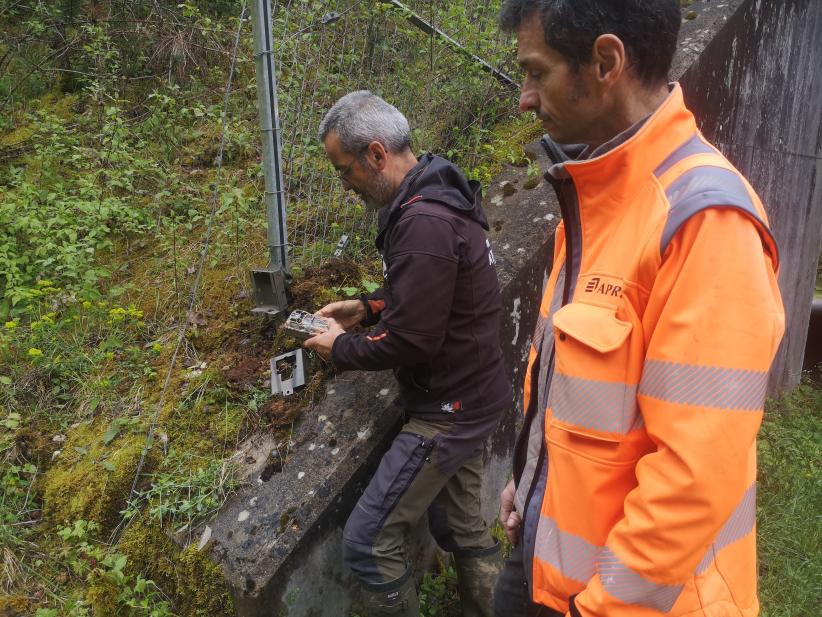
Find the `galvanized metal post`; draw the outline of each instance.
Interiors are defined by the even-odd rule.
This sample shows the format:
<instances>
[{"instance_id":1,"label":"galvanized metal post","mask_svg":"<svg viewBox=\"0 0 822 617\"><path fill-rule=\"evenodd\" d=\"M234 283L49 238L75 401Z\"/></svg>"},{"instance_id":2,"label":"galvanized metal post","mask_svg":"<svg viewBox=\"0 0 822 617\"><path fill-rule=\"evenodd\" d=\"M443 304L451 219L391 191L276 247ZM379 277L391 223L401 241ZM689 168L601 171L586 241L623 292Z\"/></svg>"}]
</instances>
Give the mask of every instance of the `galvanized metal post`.
<instances>
[{"instance_id":1,"label":"galvanized metal post","mask_svg":"<svg viewBox=\"0 0 822 617\"><path fill-rule=\"evenodd\" d=\"M271 267L288 268L286 221L286 212L281 153L281 137L277 93L277 84L273 48L271 0L255 0L252 15L254 46L256 67L259 113L263 147L263 159L265 178L265 191L268 226L268 243Z\"/></svg>"},{"instance_id":2,"label":"galvanized metal post","mask_svg":"<svg viewBox=\"0 0 822 617\"><path fill-rule=\"evenodd\" d=\"M262 138L263 162L267 219L267 239L269 255L269 270L252 272L257 302L257 312L274 313L283 311L287 304L288 262L288 251L286 217L286 204L283 177L281 150L281 131L278 108L277 87L273 46L271 0L254 0L252 17L260 125Z\"/></svg>"}]
</instances>

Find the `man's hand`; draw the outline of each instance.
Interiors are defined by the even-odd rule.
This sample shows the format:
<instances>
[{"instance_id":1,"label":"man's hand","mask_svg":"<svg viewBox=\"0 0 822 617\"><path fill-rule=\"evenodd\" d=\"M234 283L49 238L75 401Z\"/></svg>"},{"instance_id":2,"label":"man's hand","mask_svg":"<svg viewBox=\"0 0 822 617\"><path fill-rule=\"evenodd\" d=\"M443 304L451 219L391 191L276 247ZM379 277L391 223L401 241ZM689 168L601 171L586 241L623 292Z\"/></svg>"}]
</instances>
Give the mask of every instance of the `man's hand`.
<instances>
[{"instance_id":1,"label":"man's hand","mask_svg":"<svg viewBox=\"0 0 822 617\"><path fill-rule=\"evenodd\" d=\"M511 544L515 546L519 543L520 535L521 515L514 510L514 505L516 488L513 478L506 486L501 493L500 500L500 512L499 519L504 529L506 535Z\"/></svg>"},{"instance_id":2,"label":"man's hand","mask_svg":"<svg viewBox=\"0 0 822 617\"><path fill-rule=\"evenodd\" d=\"M362 301L358 300L348 300L330 303L315 313L322 318L332 318L340 325L342 329L347 330L361 322L366 316L366 310Z\"/></svg>"},{"instance_id":3,"label":"man's hand","mask_svg":"<svg viewBox=\"0 0 822 617\"><path fill-rule=\"evenodd\" d=\"M346 332L339 323L332 317L328 316L324 316L329 325L328 330L317 334L303 343L304 347L315 351L322 357L327 360L330 358L334 342L338 336ZM344 302L333 303L336 304L344 304Z\"/></svg>"}]
</instances>

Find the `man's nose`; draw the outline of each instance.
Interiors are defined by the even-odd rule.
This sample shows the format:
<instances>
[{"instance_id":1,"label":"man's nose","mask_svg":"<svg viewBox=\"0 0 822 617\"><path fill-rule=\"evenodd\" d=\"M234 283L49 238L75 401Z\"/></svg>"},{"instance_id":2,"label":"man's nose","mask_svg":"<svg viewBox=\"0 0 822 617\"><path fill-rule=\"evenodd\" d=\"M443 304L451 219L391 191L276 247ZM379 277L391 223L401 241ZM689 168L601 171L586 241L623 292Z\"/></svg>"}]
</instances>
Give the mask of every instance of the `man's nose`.
<instances>
[{"instance_id":1,"label":"man's nose","mask_svg":"<svg viewBox=\"0 0 822 617\"><path fill-rule=\"evenodd\" d=\"M532 89L524 87L520 94L519 103L519 107L522 112L534 111L538 111L538 96Z\"/></svg>"}]
</instances>

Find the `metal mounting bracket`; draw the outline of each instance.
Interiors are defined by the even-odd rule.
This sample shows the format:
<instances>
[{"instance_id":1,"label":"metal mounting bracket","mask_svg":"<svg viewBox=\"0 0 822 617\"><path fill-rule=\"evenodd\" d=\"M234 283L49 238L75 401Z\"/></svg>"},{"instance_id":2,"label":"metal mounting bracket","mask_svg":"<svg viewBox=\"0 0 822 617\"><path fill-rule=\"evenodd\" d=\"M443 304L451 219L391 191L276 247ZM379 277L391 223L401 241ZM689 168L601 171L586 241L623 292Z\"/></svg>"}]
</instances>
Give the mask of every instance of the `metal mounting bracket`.
<instances>
[{"instance_id":1,"label":"metal mounting bracket","mask_svg":"<svg viewBox=\"0 0 822 617\"><path fill-rule=\"evenodd\" d=\"M305 378L303 356L303 350L301 348L275 357L270 360L271 372L271 391L272 395L281 394L285 396L289 396L293 394L295 389L305 385ZM289 379L284 379L279 370L278 364L284 360L293 358L294 361L293 370Z\"/></svg>"},{"instance_id":2,"label":"metal mounting bracket","mask_svg":"<svg viewBox=\"0 0 822 617\"><path fill-rule=\"evenodd\" d=\"M250 274L256 307L252 309L252 313L275 315L286 311L290 300L288 293L287 276L284 270L280 269L267 270L252 270Z\"/></svg>"},{"instance_id":3,"label":"metal mounting bracket","mask_svg":"<svg viewBox=\"0 0 822 617\"><path fill-rule=\"evenodd\" d=\"M349 242L349 235L343 234L338 242L338 243L333 254L334 257L340 257L347 246Z\"/></svg>"},{"instance_id":4,"label":"metal mounting bracket","mask_svg":"<svg viewBox=\"0 0 822 617\"><path fill-rule=\"evenodd\" d=\"M324 25L332 24L340 19L342 15L338 12L334 11L324 14L320 19L320 23Z\"/></svg>"}]
</instances>

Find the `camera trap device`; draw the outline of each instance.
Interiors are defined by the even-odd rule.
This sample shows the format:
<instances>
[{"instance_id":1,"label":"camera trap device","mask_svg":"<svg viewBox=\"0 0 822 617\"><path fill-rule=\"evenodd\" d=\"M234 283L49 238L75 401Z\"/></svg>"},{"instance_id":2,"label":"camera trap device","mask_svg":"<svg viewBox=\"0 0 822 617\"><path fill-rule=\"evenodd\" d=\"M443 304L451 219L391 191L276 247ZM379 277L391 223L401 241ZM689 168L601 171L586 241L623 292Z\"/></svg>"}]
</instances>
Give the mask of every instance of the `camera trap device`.
<instances>
[{"instance_id":1,"label":"camera trap device","mask_svg":"<svg viewBox=\"0 0 822 617\"><path fill-rule=\"evenodd\" d=\"M305 384L305 373L303 351L301 348L275 357L270 360L271 378L271 395L281 394L285 396L291 396L295 390ZM295 310L288 317L283 326L284 332L290 336L304 341L328 329L328 322L322 318L305 311Z\"/></svg>"},{"instance_id":2,"label":"camera trap device","mask_svg":"<svg viewBox=\"0 0 822 617\"><path fill-rule=\"evenodd\" d=\"M289 274L279 267L274 269L254 270L250 273L256 307L252 309L252 313L274 316L281 314L286 311L290 299L288 289L290 278Z\"/></svg>"},{"instance_id":3,"label":"camera trap device","mask_svg":"<svg viewBox=\"0 0 822 617\"><path fill-rule=\"evenodd\" d=\"M326 320L322 318L305 311L295 310L289 315L284 324L284 332L290 336L304 341L311 338L317 334L328 330L328 324Z\"/></svg>"}]
</instances>

